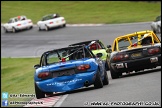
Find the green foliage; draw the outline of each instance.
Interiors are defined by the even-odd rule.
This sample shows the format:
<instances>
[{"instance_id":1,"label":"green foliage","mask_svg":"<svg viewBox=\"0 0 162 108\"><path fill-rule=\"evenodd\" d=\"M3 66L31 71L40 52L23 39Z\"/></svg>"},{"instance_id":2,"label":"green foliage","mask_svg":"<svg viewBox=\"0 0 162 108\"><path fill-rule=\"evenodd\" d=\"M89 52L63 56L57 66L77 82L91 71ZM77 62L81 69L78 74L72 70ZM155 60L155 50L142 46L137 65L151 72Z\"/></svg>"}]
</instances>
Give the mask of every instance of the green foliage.
<instances>
[{"instance_id":1,"label":"green foliage","mask_svg":"<svg viewBox=\"0 0 162 108\"><path fill-rule=\"evenodd\" d=\"M68 24L91 23L108 23L106 24L113 23L117 23L138 22L143 22L152 21L156 18L155 17L161 14L161 2L146 2L120 1L2 1L1 4L1 22L4 23L8 22L9 18L14 17L20 15L25 15L29 18L33 20L33 23L37 24L37 21L41 20L43 16L49 14L54 13L58 13L65 18Z\"/></svg>"},{"instance_id":2,"label":"green foliage","mask_svg":"<svg viewBox=\"0 0 162 108\"><path fill-rule=\"evenodd\" d=\"M34 65L39 63L39 58L1 58L1 83L2 83L1 87L1 91L4 92L8 92L10 94L18 94L22 93L27 94L35 94L34 87L34 73L35 69L33 67ZM29 98L9 98L9 101L19 100L20 101L26 101L31 99Z\"/></svg>"}]
</instances>

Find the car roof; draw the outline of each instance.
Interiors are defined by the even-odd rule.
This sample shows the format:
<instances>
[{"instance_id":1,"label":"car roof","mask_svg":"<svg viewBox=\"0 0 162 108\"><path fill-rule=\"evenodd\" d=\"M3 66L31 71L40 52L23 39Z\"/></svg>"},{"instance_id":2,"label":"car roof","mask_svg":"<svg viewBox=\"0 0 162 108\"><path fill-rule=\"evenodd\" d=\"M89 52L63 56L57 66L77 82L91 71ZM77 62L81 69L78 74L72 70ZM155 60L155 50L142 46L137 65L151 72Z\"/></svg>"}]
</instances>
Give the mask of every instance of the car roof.
<instances>
[{"instance_id":1,"label":"car roof","mask_svg":"<svg viewBox=\"0 0 162 108\"><path fill-rule=\"evenodd\" d=\"M10 18L10 20L13 19L18 19L18 16ZM20 15L20 17L27 17L24 15Z\"/></svg>"},{"instance_id":2,"label":"car roof","mask_svg":"<svg viewBox=\"0 0 162 108\"><path fill-rule=\"evenodd\" d=\"M48 14L43 16L43 18L49 16L53 16L55 14L59 15L57 14L59 13L55 13L51 14Z\"/></svg>"},{"instance_id":3,"label":"car roof","mask_svg":"<svg viewBox=\"0 0 162 108\"><path fill-rule=\"evenodd\" d=\"M80 48L84 46L82 45L79 45L75 46L71 46L60 48L47 51L42 54L47 54L58 51L63 50L68 50L74 48Z\"/></svg>"},{"instance_id":4,"label":"car roof","mask_svg":"<svg viewBox=\"0 0 162 108\"><path fill-rule=\"evenodd\" d=\"M68 45L71 46L77 45L81 45L85 44L86 45L93 41L99 42L101 40L99 40L95 39L97 40L92 40L84 41L72 44Z\"/></svg>"},{"instance_id":5,"label":"car roof","mask_svg":"<svg viewBox=\"0 0 162 108\"><path fill-rule=\"evenodd\" d=\"M125 37L131 37L139 34L142 35L143 35L147 33L151 33L152 34L153 33L154 35L153 31L147 30L145 31L140 31L128 34L116 37L116 39L119 39Z\"/></svg>"}]
</instances>

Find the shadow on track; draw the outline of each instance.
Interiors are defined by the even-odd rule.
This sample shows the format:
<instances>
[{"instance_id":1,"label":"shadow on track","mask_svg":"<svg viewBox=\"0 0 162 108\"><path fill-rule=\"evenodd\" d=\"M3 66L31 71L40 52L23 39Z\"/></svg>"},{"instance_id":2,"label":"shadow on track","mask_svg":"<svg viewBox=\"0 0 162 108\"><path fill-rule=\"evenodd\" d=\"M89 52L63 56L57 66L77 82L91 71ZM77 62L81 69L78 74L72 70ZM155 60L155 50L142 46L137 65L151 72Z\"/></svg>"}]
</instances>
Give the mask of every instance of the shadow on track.
<instances>
[{"instance_id":1,"label":"shadow on track","mask_svg":"<svg viewBox=\"0 0 162 108\"><path fill-rule=\"evenodd\" d=\"M133 72L129 74L123 75L119 78L131 77L144 74L149 74L150 73L157 72L161 71L161 65L160 68L150 69L152 70L146 70L133 73L135 72Z\"/></svg>"}]
</instances>

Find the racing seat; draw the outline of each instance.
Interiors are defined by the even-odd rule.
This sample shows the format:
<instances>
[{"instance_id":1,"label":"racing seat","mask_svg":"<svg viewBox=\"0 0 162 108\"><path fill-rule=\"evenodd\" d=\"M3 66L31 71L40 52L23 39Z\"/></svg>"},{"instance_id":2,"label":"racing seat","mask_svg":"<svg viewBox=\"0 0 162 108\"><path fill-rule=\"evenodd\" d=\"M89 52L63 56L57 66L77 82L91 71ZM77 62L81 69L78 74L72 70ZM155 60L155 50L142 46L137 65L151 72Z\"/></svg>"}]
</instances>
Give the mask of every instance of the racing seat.
<instances>
[{"instance_id":1,"label":"racing seat","mask_svg":"<svg viewBox=\"0 0 162 108\"><path fill-rule=\"evenodd\" d=\"M152 43L152 38L151 37L147 37L142 40L141 45L148 45Z\"/></svg>"},{"instance_id":2,"label":"racing seat","mask_svg":"<svg viewBox=\"0 0 162 108\"><path fill-rule=\"evenodd\" d=\"M93 44L90 46L90 50L96 50L102 48L97 44Z\"/></svg>"},{"instance_id":3,"label":"racing seat","mask_svg":"<svg viewBox=\"0 0 162 108\"><path fill-rule=\"evenodd\" d=\"M79 52L77 53L76 54L76 59L80 59L85 58L83 56L83 52Z\"/></svg>"}]
</instances>

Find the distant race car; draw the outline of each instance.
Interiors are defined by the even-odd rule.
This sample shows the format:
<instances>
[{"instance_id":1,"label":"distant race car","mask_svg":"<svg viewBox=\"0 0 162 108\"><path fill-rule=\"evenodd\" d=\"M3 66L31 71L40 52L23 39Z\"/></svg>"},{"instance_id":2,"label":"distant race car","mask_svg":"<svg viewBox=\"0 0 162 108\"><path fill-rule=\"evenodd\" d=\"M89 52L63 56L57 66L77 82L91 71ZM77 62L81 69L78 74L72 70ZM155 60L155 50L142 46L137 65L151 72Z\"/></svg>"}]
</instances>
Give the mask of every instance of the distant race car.
<instances>
[{"instance_id":1,"label":"distant race car","mask_svg":"<svg viewBox=\"0 0 162 108\"><path fill-rule=\"evenodd\" d=\"M94 41L96 42L92 44L89 46L89 49L96 55L98 53L102 53L102 55L101 59L105 61L105 66L106 70L109 70L108 64L110 56L110 53L112 52L108 52L108 51L111 46L109 47L108 45L107 48L106 48L101 40L88 40L90 41L86 41L77 43L75 43L68 46L79 45L83 45L83 44L87 45Z\"/></svg>"},{"instance_id":2,"label":"distant race car","mask_svg":"<svg viewBox=\"0 0 162 108\"><path fill-rule=\"evenodd\" d=\"M154 32L155 33L161 33L161 15L159 16L157 16L155 20L151 23L151 28Z\"/></svg>"},{"instance_id":3,"label":"distant race car","mask_svg":"<svg viewBox=\"0 0 162 108\"><path fill-rule=\"evenodd\" d=\"M133 72L133 71L137 72L146 69L150 69L158 67L156 66L161 66L161 42L156 34L152 31L148 31L141 31L117 37L114 41L112 47L112 52L110 58L110 62L109 66L112 79L119 78L119 76L122 76L122 73L126 72L127 73Z\"/></svg>"},{"instance_id":4,"label":"distant race car","mask_svg":"<svg viewBox=\"0 0 162 108\"><path fill-rule=\"evenodd\" d=\"M102 88L104 84L105 85L109 84L107 73L104 66L104 62L99 57L103 55L100 53L97 54L97 57L89 50L87 46L83 45L84 46L74 46L57 49L49 51L43 53L40 60L40 64L34 66L36 70L35 73L34 77L35 89L36 97L39 98L37 99L46 97L46 95L52 95L54 91L55 92L65 92L74 90L85 86L87 87L93 84L95 88Z\"/></svg>"},{"instance_id":5,"label":"distant race car","mask_svg":"<svg viewBox=\"0 0 162 108\"><path fill-rule=\"evenodd\" d=\"M10 18L9 22L4 24L3 26L4 30L6 33L11 31L11 32L15 33L17 31L25 29L31 29L33 26L32 20L31 19L27 19L27 17L25 16L18 16L16 17Z\"/></svg>"},{"instance_id":6,"label":"distant race car","mask_svg":"<svg viewBox=\"0 0 162 108\"><path fill-rule=\"evenodd\" d=\"M37 22L37 24L39 28L39 30L44 30L48 31L50 28L59 27L66 27L66 23L65 18L60 16L60 15L56 13L57 14L50 14L43 16L42 20Z\"/></svg>"}]
</instances>

